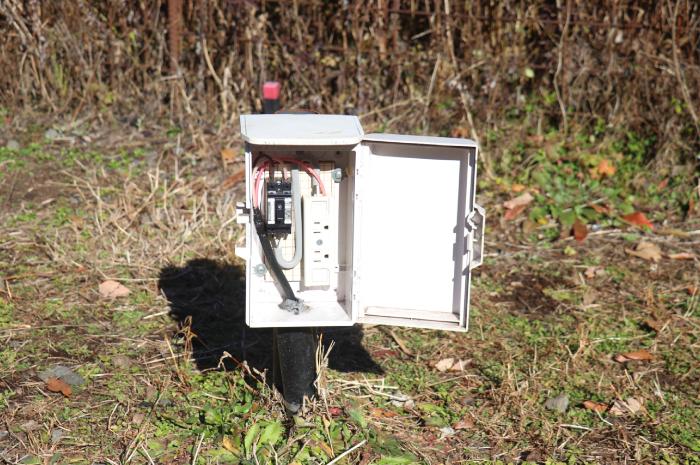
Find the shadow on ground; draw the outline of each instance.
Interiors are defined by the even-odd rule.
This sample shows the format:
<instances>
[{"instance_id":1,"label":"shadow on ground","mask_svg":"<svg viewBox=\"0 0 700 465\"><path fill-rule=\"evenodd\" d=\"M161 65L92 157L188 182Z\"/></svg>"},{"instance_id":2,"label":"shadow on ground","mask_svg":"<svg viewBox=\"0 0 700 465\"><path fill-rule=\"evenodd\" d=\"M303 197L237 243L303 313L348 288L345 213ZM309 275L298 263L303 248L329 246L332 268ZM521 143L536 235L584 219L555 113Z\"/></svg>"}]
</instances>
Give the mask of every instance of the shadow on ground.
<instances>
[{"instance_id":1,"label":"shadow on ground","mask_svg":"<svg viewBox=\"0 0 700 465\"><path fill-rule=\"evenodd\" d=\"M169 266L162 269L159 276L159 287L165 295L171 307L170 315L183 327L189 325L196 337L192 339L193 355L199 370L217 367L222 356L227 352L238 361L246 361L254 369L272 371L272 330L265 328L249 328L245 322L245 271L243 267L207 259L190 260L184 267ZM342 372L366 372L380 374L384 372L361 344L363 331L358 327L344 328L323 328L323 340L326 351L331 342L335 343L329 357L329 368Z\"/></svg>"}]
</instances>

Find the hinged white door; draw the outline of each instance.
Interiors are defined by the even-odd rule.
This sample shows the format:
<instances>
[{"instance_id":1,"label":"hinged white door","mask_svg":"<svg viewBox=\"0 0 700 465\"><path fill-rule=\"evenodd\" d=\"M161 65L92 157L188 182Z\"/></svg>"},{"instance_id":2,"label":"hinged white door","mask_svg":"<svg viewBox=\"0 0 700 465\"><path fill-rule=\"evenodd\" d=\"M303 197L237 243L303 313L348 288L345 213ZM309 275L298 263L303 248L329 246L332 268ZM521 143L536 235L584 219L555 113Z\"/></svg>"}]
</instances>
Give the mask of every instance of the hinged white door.
<instances>
[{"instance_id":1,"label":"hinged white door","mask_svg":"<svg viewBox=\"0 0 700 465\"><path fill-rule=\"evenodd\" d=\"M480 263L484 213L475 203L477 145L473 141L461 139L380 134L365 135L356 152L353 258L354 263L353 298L358 322L459 330L466 330L468 322L470 269Z\"/></svg>"}]
</instances>

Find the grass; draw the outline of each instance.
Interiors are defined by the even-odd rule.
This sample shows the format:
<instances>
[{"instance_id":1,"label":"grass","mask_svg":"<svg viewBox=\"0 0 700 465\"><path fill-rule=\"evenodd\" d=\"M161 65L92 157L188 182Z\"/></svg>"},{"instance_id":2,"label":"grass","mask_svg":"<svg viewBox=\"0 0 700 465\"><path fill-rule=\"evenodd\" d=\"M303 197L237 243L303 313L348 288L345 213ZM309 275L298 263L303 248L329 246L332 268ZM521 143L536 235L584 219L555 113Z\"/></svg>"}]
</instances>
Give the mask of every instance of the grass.
<instances>
[{"instance_id":1,"label":"grass","mask_svg":"<svg viewBox=\"0 0 700 465\"><path fill-rule=\"evenodd\" d=\"M663 189L649 189L638 178L645 175L645 139L628 135L614 142L601 133L568 141L553 133L513 148L482 186L482 200L490 211L486 263L473 277L471 330L465 334L398 328L391 333L374 326L328 336L337 342L329 357L321 399L299 418L287 418L278 395L265 382L269 366L269 333L246 329L240 322L240 264L232 252L241 230L230 224L236 196L219 188L225 176L214 157L197 155L191 146L183 156L172 155L176 142L158 149L136 135L137 149L121 149L99 140L81 147L43 140L25 141L19 150L1 149L0 242L0 458L9 463L172 463L323 464L358 445L340 463L387 464L430 463L644 463L697 464L700 447L699 357L698 260L648 262L624 253L642 239L657 243L665 254L682 251L700 254L695 235L638 230L618 220L620 214L642 207L668 230L697 231L698 217L686 217L692 185L676 178ZM158 282L169 265L185 275L184 300L197 299L209 313L170 316L169 307L178 297ZM87 380L68 397L49 391L37 374L54 365L70 366ZM521 183L536 193L532 207L513 222L502 221L500 203ZM581 243L561 235L569 211L602 229ZM588 399L608 405L633 397L644 405L637 413L596 413L582 406ZM117 279L131 290L127 297L105 301L96 290L104 279ZM652 361L617 363L615 354L645 349L653 355ZM569 396L569 408L563 413L547 410L544 402L562 392ZM594 179L589 171L604 159L614 162L616 174ZM439 372L434 365L445 357L463 361L463 370ZM597 198L610 207L610 213L590 213L588 205Z\"/></svg>"}]
</instances>

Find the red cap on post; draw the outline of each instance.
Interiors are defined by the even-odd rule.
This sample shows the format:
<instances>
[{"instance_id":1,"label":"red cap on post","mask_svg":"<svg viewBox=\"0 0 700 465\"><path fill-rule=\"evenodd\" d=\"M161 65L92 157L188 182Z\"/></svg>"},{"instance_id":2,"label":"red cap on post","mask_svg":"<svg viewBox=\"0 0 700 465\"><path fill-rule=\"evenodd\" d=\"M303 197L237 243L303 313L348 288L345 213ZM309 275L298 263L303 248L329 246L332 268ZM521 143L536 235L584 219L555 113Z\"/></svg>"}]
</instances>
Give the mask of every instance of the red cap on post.
<instances>
[{"instance_id":1,"label":"red cap on post","mask_svg":"<svg viewBox=\"0 0 700 465\"><path fill-rule=\"evenodd\" d=\"M281 86L279 82L275 81L268 81L263 84L263 98L266 100L275 100L279 99L281 90Z\"/></svg>"}]
</instances>

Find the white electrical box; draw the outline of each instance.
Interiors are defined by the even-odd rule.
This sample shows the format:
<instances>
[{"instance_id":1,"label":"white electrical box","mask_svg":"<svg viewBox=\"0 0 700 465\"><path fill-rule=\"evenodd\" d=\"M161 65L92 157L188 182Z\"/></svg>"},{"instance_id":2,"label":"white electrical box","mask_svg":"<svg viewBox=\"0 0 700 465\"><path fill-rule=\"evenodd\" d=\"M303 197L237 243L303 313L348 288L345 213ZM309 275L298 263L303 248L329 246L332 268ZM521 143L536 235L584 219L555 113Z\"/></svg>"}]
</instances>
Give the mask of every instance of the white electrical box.
<instances>
[{"instance_id":1,"label":"white electrical box","mask_svg":"<svg viewBox=\"0 0 700 465\"><path fill-rule=\"evenodd\" d=\"M477 144L466 139L382 134L364 134L358 117L337 115L275 114L241 116L241 132L246 145L246 200L238 207L239 223L246 224L245 244L235 250L246 262L246 323L252 327L305 327L338 326L369 323L465 331L468 326L470 271L482 263L484 210L475 203Z\"/></svg>"}]
</instances>

